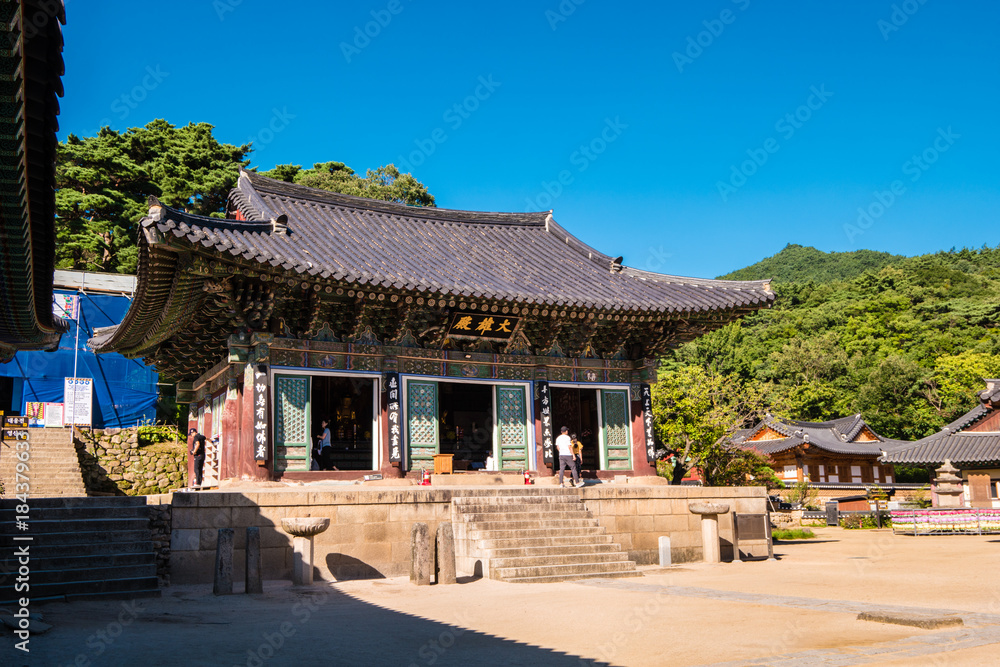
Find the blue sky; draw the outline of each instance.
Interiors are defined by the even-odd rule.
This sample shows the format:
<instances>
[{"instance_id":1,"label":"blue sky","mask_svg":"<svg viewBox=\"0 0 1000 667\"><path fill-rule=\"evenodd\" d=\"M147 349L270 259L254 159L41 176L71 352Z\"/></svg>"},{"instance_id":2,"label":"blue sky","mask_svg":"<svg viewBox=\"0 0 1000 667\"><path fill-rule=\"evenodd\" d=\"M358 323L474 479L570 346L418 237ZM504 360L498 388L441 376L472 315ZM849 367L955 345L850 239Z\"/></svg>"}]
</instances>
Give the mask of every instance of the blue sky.
<instances>
[{"instance_id":1,"label":"blue sky","mask_svg":"<svg viewBox=\"0 0 1000 667\"><path fill-rule=\"evenodd\" d=\"M908 255L966 246L996 245L1000 190L1000 41L995 36L1000 4L987 0L953 3L940 0L809 2L746 0L650 3L593 0L486 3L380 0L346 3L302 2L283 5L257 0L179 0L169 3L68 0L61 133L93 134L102 123L120 130L163 117L173 123L210 122L222 142L254 144L253 163L266 170L277 164L340 160L360 172L392 161L424 182L442 207L479 210L544 210L586 242L634 267L709 278L752 263L793 242L835 252L867 248Z\"/></svg>"}]
</instances>

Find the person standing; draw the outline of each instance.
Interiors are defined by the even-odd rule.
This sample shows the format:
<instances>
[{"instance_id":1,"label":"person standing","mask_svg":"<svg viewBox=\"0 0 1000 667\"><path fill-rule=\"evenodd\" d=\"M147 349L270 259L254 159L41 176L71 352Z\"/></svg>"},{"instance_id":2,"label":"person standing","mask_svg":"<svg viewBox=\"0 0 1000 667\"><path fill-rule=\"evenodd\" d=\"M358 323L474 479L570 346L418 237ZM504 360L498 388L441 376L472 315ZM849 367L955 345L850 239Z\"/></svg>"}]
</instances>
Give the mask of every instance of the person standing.
<instances>
[{"instance_id":1,"label":"person standing","mask_svg":"<svg viewBox=\"0 0 1000 667\"><path fill-rule=\"evenodd\" d=\"M318 440L318 450L319 448L318 460L320 464L320 468L324 470L328 468L329 464L329 456L331 452L331 433L329 427L329 419L324 419L321 421L322 433L317 436Z\"/></svg>"},{"instance_id":2,"label":"person standing","mask_svg":"<svg viewBox=\"0 0 1000 667\"><path fill-rule=\"evenodd\" d=\"M583 447L582 443L578 438L576 433L572 433L570 436L572 444L572 449L574 457L574 462L578 476L578 477L582 479L582 453Z\"/></svg>"},{"instance_id":3,"label":"person standing","mask_svg":"<svg viewBox=\"0 0 1000 667\"><path fill-rule=\"evenodd\" d=\"M201 488L203 479L203 472L206 455L206 437L198 432L197 428L189 428L190 453L193 457L194 462L195 484L193 488Z\"/></svg>"},{"instance_id":4,"label":"person standing","mask_svg":"<svg viewBox=\"0 0 1000 667\"><path fill-rule=\"evenodd\" d=\"M567 467L571 471L574 486L579 487L584 484L579 480L579 475L574 461L572 441L568 433L568 427L563 426L555 444L559 455L559 483L560 487L564 486L563 481L564 471Z\"/></svg>"}]
</instances>

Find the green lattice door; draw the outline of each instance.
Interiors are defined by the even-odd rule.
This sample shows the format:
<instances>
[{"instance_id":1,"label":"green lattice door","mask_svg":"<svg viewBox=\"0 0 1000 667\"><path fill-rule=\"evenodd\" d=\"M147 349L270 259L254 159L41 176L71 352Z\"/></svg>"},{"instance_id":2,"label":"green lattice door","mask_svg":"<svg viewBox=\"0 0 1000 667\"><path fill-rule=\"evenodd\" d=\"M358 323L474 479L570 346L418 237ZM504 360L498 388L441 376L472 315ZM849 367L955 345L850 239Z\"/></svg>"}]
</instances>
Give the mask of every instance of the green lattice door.
<instances>
[{"instance_id":1,"label":"green lattice door","mask_svg":"<svg viewBox=\"0 0 1000 667\"><path fill-rule=\"evenodd\" d=\"M631 441L629 427L629 403L627 390L601 390L602 424L604 458L608 470L632 470L631 459Z\"/></svg>"},{"instance_id":2,"label":"green lattice door","mask_svg":"<svg viewBox=\"0 0 1000 667\"><path fill-rule=\"evenodd\" d=\"M516 471L526 469L527 465L527 416L525 388L520 386L507 387L500 386L496 388L497 423L498 446L500 461L500 470Z\"/></svg>"},{"instance_id":3,"label":"green lattice door","mask_svg":"<svg viewBox=\"0 0 1000 667\"><path fill-rule=\"evenodd\" d=\"M438 387L436 382L407 381L407 436L408 470L433 470L433 457L439 450L438 407Z\"/></svg>"},{"instance_id":4,"label":"green lattice door","mask_svg":"<svg viewBox=\"0 0 1000 667\"><path fill-rule=\"evenodd\" d=\"M310 420L311 416L310 395L311 379L307 376L275 375L275 396L274 465L275 471L309 471L311 462L310 447Z\"/></svg>"}]
</instances>

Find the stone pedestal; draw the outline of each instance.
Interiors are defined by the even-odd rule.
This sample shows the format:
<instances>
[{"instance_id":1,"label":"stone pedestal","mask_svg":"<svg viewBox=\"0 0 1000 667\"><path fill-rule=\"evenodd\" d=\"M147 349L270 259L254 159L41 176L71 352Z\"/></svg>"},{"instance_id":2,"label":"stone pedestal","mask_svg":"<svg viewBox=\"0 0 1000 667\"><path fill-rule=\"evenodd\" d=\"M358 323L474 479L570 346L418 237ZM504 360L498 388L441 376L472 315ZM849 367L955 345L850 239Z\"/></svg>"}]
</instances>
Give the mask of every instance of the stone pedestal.
<instances>
[{"instance_id":1,"label":"stone pedestal","mask_svg":"<svg viewBox=\"0 0 1000 667\"><path fill-rule=\"evenodd\" d=\"M946 459L943 465L934 471L938 474L934 480L934 489L937 499L936 507L964 507L964 491L962 479L958 474L959 470L951 464L950 459Z\"/></svg>"},{"instance_id":2,"label":"stone pedestal","mask_svg":"<svg viewBox=\"0 0 1000 667\"><path fill-rule=\"evenodd\" d=\"M330 518L320 518L302 517L300 518L287 518L280 520L283 530L293 536L293 584L305 586L313 584L313 537L327 529L330 524Z\"/></svg>"},{"instance_id":3,"label":"stone pedestal","mask_svg":"<svg viewBox=\"0 0 1000 667\"><path fill-rule=\"evenodd\" d=\"M708 563L717 563L721 562L720 542L718 528L718 515L727 513L730 505L715 503L699 503L689 503L689 511L696 514L701 515L702 540L703 544L704 561Z\"/></svg>"}]
</instances>

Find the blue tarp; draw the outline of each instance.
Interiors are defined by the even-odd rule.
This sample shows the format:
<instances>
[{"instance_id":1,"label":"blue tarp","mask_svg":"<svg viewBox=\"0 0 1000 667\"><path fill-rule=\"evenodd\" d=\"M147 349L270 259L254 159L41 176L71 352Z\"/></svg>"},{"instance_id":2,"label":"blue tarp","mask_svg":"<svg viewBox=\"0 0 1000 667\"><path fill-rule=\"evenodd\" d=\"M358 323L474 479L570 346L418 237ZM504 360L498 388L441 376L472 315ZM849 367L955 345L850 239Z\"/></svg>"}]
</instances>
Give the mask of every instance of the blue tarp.
<instances>
[{"instance_id":1,"label":"blue tarp","mask_svg":"<svg viewBox=\"0 0 1000 667\"><path fill-rule=\"evenodd\" d=\"M96 294L80 294L79 347L76 351L77 376L94 378L93 427L98 428L125 428L141 422L156 420L156 410L158 373L138 360L133 360L114 353L96 355L85 346L95 328L111 326L121 322L131 303L127 296ZM70 330L61 337L58 352L18 352L10 363L0 365L0 377L14 377L13 405L0 407L25 413L26 402L63 402L64 378L73 376L77 328L77 322L71 322ZM72 294L76 292L56 289L55 294Z\"/></svg>"}]
</instances>

